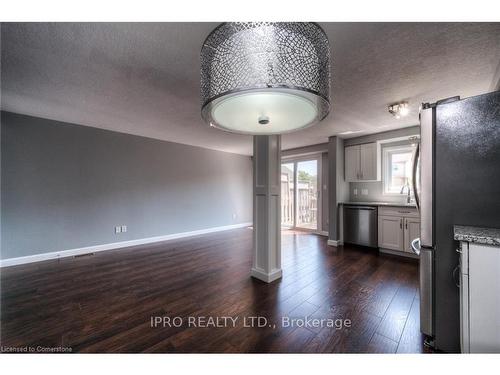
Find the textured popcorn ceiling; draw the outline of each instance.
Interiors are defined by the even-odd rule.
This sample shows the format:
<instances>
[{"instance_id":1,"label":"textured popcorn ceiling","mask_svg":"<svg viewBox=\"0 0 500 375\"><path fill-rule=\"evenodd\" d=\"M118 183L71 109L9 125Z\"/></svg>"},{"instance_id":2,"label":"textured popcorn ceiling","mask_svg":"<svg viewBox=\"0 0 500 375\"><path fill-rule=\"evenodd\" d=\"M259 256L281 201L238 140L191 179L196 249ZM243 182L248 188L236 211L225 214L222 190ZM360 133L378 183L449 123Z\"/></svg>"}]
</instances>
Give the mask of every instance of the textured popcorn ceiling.
<instances>
[{"instance_id":1,"label":"textured popcorn ceiling","mask_svg":"<svg viewBox=\"0 0 500 375\"><path fill-rule=\"evenodd\" d=\"M244 154L252 154L251 137L231 134L207 127L200 118L199 79L199 54L203 40L217 23L109 24L3 24L1 30L1 105L4 110L220 150ZM455 95L466 97L494 90L500 78L500 24L321 23L329 37L333 52L332 111L324 121L315 127L283 136L283 149L325 142L329 136L348 131L363 131L350 136L356 136L418 124L418 107L421 102L432 101ZM408 99L411 111L408 117L396 121L387 111L387 104Z\"/></svg>"}]
</instances>

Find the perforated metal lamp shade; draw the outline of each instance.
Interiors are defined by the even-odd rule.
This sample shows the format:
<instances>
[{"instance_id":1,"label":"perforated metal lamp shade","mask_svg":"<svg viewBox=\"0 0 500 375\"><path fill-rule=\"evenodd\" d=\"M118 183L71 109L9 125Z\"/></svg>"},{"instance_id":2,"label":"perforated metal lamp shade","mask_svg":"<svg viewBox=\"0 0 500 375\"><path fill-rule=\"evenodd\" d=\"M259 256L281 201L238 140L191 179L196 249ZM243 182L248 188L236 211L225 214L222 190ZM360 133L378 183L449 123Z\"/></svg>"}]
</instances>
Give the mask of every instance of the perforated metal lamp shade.
<instances>
[{"instance_id":1,"label":"perforated metal lamp shade","mask_svg":"<svg viewBox=\"0 0 500 375\"><path fill-rule=\"evenodd\" d=\"M202 116L205 121L212 126L233 132L247 134L279 134L301 129L319 122L328 115L330 108L330 51L328 39L321 27L314 23L270 22L260 22L240 23L223 23L206 38L201 51L201 88Z\"/></svg>"}]
</instances>

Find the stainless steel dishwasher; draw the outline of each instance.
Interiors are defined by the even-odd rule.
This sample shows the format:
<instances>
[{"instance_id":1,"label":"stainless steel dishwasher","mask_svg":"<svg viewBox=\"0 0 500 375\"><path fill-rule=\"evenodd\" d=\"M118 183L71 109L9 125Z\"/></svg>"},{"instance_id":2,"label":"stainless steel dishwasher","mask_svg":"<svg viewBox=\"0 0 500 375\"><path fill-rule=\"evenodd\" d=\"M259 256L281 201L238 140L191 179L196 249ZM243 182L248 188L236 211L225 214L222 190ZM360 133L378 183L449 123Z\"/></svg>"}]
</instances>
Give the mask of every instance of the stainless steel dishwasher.
<instances>
[{"instance_id":1,"label":"stainless steel dishwasher","mask_svg":"<svg viewBox=\"0 0 500 375\"><path fill-rule=\"evenodd\" d=\"M347 243L361 245L371 247L378 247L378 223L377 206L345 205L344 208L344 242Z\"/></svg>"}]
</instances>

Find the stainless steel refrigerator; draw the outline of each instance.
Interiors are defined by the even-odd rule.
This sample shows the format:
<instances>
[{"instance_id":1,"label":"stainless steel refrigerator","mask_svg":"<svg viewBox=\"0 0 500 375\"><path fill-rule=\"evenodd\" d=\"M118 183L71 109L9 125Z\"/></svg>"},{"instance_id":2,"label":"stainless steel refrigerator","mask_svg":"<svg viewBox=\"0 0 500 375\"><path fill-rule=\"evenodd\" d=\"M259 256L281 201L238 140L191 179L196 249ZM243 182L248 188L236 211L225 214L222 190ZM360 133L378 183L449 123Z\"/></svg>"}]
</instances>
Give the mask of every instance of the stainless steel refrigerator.
<instances>
[{"instance_id":1,"label":"stainless steel refrigerator","mask_svg":"<svg viewBox=\"0 0 500 375\"><path fill-rule=\"evenodd\" d=\"M453 240L453 225L468 225L500 228L500 91L490 93L463 99L456 97L422 105L420 116L421 140L416 152L414 166L413 187L421 219L420 239L416 239L412 244L416 253L420 252L420 324L422 333L428 336L428 343L441 352L460 352L460 323L458 278L459 272L458 242Z\"/></svg>"}]
</instances>

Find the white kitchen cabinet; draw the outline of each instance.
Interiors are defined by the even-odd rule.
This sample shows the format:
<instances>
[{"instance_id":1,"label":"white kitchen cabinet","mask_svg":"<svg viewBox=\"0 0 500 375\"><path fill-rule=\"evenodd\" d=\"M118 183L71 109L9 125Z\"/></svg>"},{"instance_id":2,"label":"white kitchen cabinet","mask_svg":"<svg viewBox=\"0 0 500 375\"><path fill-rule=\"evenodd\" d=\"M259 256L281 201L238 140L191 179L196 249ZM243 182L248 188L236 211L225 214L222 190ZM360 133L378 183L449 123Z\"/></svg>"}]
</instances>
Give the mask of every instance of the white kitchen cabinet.
<instances>
[{"instance_id":1,"label":"white kitchen cabinet","mask_svg":"<svg viewBox=\"0 0 500 375\"><path fill-rule=\"evenodd\" d=\"M354 181L358 180L359 175L360 159L360 145L354 146L345 147L345 181Z\"/></svg>"},{"instance_id":2,"label":"white kitchen cabinet","mask_svg":"<svg viewBox=\"0 0 500 375\"><path fill-rule=\"evenodd\" d=\"M415 256L411 247L411 242L416 238L420 238L420 220L418 212L415 208L397 207L380 207L378 219L378 246L382 251L389 250L399 252L403 255L411 254L413 258Z\"/></svg>"},{"instance_id":3,"label":"white kitchen cabinet","mask_svg":"<svg viewBox=\"0 0 500 375\"><path fill-rule=\"evenodd\" d=\"M360 145L360 180L379 180L379 167L380 157L377 152L381 149L378 147L377 143L369 143Z\"/></svg>"},{"instance_id":4,"label":"white kitchen cabinet","mask_svg":"<svg viewBox=\"0 0 500 375\"><path fill-rule=\"evenodd\" d=\"M410 253L414 253L411 246L411 242L415 239L420 237L420 219L408 217L404 217L404 251Z\"/></svg>"},{"instance_id":5,"label":"white kitchen cabinet","mask_svg":"<svg viewBox=\"0 0 500 375\"><path fill-rule=\"evenodd\" d=\"M463 353L500 353L500 247L484 244L460 242L460 249L461 254L460 261L460 292L461 346Z\"/></svg>"},{"instance_id":6,"label":"white kitchen cabinet","mask_svg":"<svg viewBox=\"0 0 500 375\"><path fill-rule=\"evenodd\" d=\"M392 250L402 251L404 242L403 223L403 218L394 216L382 216L378 215L378 244L379 248L391 249Z\"/></svg>"},{"instance_id":7,"label":"white kitchen cabinet","mask_svg":"<svg viewBox=\"0 0 500 375\"><path fill-rule=\"evenodd\" d=\"M376 142L370 143L345 147L345 180L349 182L358 181L378 181L381 177L381 167L380 144Z\"/></svg>"}]
</instances>

